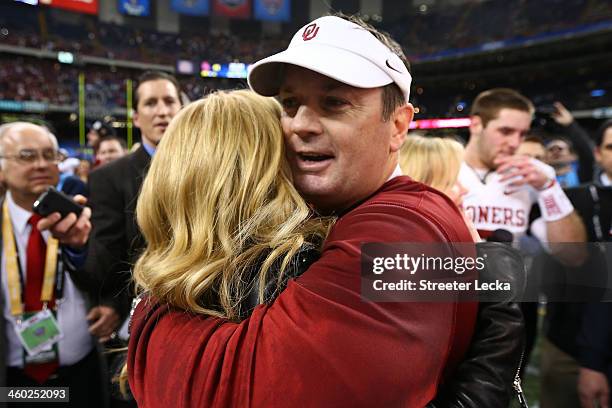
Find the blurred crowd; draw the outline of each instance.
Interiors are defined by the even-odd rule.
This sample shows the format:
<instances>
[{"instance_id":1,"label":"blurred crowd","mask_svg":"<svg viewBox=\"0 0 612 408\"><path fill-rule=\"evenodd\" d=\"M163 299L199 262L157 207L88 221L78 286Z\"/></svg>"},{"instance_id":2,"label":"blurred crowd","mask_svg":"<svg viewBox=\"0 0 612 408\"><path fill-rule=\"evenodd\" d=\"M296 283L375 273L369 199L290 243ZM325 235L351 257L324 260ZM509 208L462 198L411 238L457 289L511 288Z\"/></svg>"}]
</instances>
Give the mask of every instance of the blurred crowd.
<instances>
[{"instance_id":1,"label":"blurred crowd","mask_svg":"<svg viewBox=\"0 0 612 408\"><path fill-rule=\"evenodd\" d=\"M200 61L225 62L237 61L249 63L281 50L290 39L287 35L266 35L214 33L192 33L170 34L99 22L93 19L84 19L84 24L72 25L55 18L52 13L43 13L46 23L43 31L37 14L26 8L4 7L0 16L0 43L53 51L69 51L83 55L99 56L111 59L138 60L144 62L174 65L177 59ZM548 34L612 19L612 6L607 2L594 2L586 0L548 0L544 2L512 1L495 0L454 6L445 4L407 13L397 19L379 23L380 27L394 36L413 59L452 49L468 48L489 42L512 39L525 39L540 34Z\"/></svg>"},{"instance_id":2,"label":"blurred crowd","mask_svg":"<svg viewBox=\"0 0 612 408\"><path fill-rule=\"evenodd\" d=\"M119 108L124 109L126 105L126 79L136 80L140 71L122 68L87 65L79 68L59 63L50 59L41 59L29 57L17 57L5 55L0 57L0 100L29 101L42 102L75 108L78 102L78 80L80 72L84 74L87 107L109 111ZM523 82L519 78L514 81L524 84L521 90L533 100L537 107L551 108L553 101L563 101L572 110L594 109L612 104L612 92L605 92L601 97L592 97L591 92L595 89L610 89L612 79L591 77L589 81L578 78L572 81L563 81L563 86L553 80L544 80L539 73L526 73ZM464 117L469 107L470 100L474 98L481 85L474 83L464 86L475 90L443 91L418 87L411 101L419 108L419 117ZM178 77L184 93L193 101L215 89L229 89L244 85L240 80L221 78L202 78L195 75Z\"/></svg>"},{"instance_id":3,"label":"blurred crowd","mask_svg":"<svg viewBox=\"0 0 612 408\"><path fill-rule=\"evenodd\" d=\"M520 40L539 35L548 34L612 19L612 5L608 2L593 2L585 0L549 0L534 2L519 0L514 1L494 0L481 2L470 2L465 5L435 5L415 11L392 22L386 22L382 27L399 39L402 46L417 59L451 49L458 49L474 47L486 43L507 40Z\"/></svg>"},{"instance_id":4,"label":"blurred crowd","mask_svg":"<svg viewBox=\"0 0 612 408\"><path fill-rule=\"evenodd\" d=\"M205 35L193 33L170 34L151 30L144 30L96 21L98 20L84 18L85 24L73 25L54 19L51 13L46 14L47 24L43 35L36 13L27 8L17 8L13 5L3 8L0 17L0 44L6 44L51 51L67 51L82 55L88 55L120 60L136 60L147 63L174 65L178 59L200 61L205 60L222 63L234 61L250 62L280 50L288 39L284 36L263 36L259 38L220 33L210 33Z\"/></svg>"},{"instance_id":5,"label":"blurred crowd","mask_svg":"<svg viewBox=\"0 0 612 408\"><path fill-rule=\"evenodd\" d=\"M33 101L69 107L76 110L79 95L78 88L79 74L84 73L85 85L84 89L87 107L98 111L109 112L115 109L126 109L126 81L130 79L134 80L139 76L139 71L120 68L89 65L79 68L65 65L53 60L0 55L0 100L27 101ZM197 99L214 89L229 89L235 87L238 82L234 79L212 78L200 78L196 76L183 76L179 78L183 91L190 100Z\"/></svg>"}]
</instances>

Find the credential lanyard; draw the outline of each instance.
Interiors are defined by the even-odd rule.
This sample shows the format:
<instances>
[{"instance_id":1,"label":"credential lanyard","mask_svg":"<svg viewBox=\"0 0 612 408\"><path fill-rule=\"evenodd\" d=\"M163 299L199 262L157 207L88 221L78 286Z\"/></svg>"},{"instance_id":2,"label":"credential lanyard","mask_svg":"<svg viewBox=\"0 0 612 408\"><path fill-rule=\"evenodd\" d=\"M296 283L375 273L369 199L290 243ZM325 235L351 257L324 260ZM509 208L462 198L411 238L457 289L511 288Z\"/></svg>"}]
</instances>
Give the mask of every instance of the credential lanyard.
<instances>
[{"instance_id":1,"label":"credential lanyard","mask_svg":"<svg viewBox=\"0 0 612 408\"><path fill-rule=\"evenodd\" d=\"M603 233L600 216L601 210L599 195L597 191L597 188L594 184L589 185L589 189L592 199L594 207L594 213L592 219L595 234L598 242L603 242L604 240Z\"/></svg>"},{"instance_id":2,"label":"credential lanyard","mask_svg":"<svg viewBox=\"0 0 612 408\"><path fill-rule=\"evenodd\" d=\"M19 272L18 259L15 243L12 225L9 213L7 199L3 204L3 220L2 229L3 249L5 258L8 281L7 279L11 308L11 312L13 316L22 316L24 312L23 307L21 281ZM48 303L52 299L55 286L57 269L57 260L59 243L57 239L49 237L47 241L47 245L43 285L41 293L41 300L44 309Z\"/></svg>"}]
</instances>

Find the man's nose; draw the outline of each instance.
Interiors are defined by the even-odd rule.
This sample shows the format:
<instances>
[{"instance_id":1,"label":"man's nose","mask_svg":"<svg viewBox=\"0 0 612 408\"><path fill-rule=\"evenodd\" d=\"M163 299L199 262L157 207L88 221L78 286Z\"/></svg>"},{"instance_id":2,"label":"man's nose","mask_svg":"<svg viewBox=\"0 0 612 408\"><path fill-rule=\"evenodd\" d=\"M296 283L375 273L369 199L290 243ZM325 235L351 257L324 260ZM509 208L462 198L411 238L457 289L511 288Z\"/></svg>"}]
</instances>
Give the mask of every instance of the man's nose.
<instances>
[{"instance_id":1,"label":"man's nose","mask_svg":"<svg viewBox=\"0 0 612 408\"><path fill-rule=\"evenodd\" d=\"M508 146L515 150L520 146L522 139L521 135L517 133L508 139Z\"/></svg>"},{"instance_id":2,"label":"man's nose","mask_svg":"<svg viewBox=\"0 0 612 408\"><path fill-rule=\"evenodd\" d=\"M303 105L298 108L296 113L291 120L291 131L301 137L307 137L317 135L322 132L322 127L319 115L315 110L308 106Z\"/></svg>"},{"instance_id":3,"label":"man's nose","mask_svg":"<svg viewBox=\"0 0 612 408\"><path fill-rule=\"evenodd\" d=\"M46 159L42 154L38 154L35 159L33 163L34 167L37 168L46 168L53 165L57 165L57 162L52 160Z\"/></svg>"},{"instance_id":4,"label":"man's nose","mask_svg":"<svg viewBox=\"0 0 612 408\"><path fill-rule=\"evenodd\" d=\"M163 102L160 102L156 104L155 114L161 116L165 116L170 114L170 108L167 104Z\"/></svg>"}]
</instances>

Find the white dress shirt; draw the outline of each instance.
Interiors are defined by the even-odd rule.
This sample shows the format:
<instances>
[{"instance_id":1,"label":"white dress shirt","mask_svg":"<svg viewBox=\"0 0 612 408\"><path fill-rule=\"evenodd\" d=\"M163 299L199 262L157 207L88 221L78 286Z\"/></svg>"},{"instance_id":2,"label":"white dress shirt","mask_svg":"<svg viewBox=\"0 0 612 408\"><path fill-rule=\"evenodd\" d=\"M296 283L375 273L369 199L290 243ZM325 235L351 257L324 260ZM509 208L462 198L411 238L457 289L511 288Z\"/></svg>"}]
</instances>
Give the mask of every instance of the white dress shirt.
<instances>
[{"instance_id":1,"label":"white dress shirt","mask_svg":"<svg viewBox=\"0 0 612 408\"><path fill-rule=\"evenodd\" d=\"M94 345L94 341L88 330L88 323L86 319L87 311L86 304L83 296L73 283L69 273L65 273L65 278L62 301L58 305L56 318L63 336L58 345L60 365L72 365L84 358L92 349ZM7 348L5 356L7 366L18 367L23 367L23 347L15 331L15 320L11 312L7 280L6 261L4 254L2 254L1 270L2 289L4 293L5 303L3 313L5 321L5 333L7 341ZM28 221L32 213L20 207L13 201L10 192L6 192L6 199L16 241L22 274L26 275L26 251L31 228ZM46 242L50 234L47 230L41 233ZM27 283L27 275L22 278Z\"/></svg>"},{"instance_id":2,"label":"white dress shirt","mask_svg":"<svg viewBox=\"0 0 612 408\"><path fill-rule=\"evenodd\" d=\"M387 181L388 181L396 177L402 176L403 174L403 172L399 164L397 164L393 172Z\"/></svg>"}]
</instances>

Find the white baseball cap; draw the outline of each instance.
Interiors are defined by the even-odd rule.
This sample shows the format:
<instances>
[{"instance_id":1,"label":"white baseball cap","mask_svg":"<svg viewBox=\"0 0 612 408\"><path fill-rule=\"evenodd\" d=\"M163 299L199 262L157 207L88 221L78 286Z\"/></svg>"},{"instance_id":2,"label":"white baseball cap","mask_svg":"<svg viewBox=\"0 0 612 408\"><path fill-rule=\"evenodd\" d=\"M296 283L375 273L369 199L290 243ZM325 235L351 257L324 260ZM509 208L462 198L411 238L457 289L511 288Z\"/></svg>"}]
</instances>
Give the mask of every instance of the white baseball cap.
<instances>
[{"instance_id":1,"label":"white baseball cap","mask_svg":"<svg viewBox=\"0 0 612 408\"><path fill-rule=\"evenodd\" d=\"M316 72L346 84L359 88L376 88L395 82L403 93L408 103L412 77L401 59L370 32L357 24L335 16L326 16L315 20L301 28L293 37L286 50L256 62L249 67L248 82L252 90L263 96L274 96L278 94L282 79L282 65L289 64L299 66Z\"/></svg>"}]
</instances>

